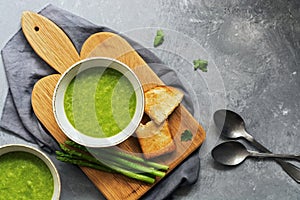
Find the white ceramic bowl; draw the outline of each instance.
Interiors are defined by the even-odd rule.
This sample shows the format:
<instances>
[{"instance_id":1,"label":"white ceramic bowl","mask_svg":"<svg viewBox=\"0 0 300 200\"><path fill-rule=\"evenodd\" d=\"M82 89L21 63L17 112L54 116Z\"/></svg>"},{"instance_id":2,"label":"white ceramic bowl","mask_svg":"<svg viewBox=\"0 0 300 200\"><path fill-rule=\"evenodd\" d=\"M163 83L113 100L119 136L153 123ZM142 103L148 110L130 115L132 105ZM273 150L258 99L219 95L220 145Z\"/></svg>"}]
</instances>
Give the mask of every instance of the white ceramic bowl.
<instances>
[{"instance_id":1,"label":"white ceramic bowl","mask_svg":"<svg viewBox=\"0 0 300 200\"><path fill-rule=\"evenodd\" d=\"M121 62L114 59L103 57L95 57L82 60L76 63L69 68L61 77L57 84L54 92L53 101L53 108L54 114L56 121L63 132L72 140L78 143L87 147L107 147L116 145L124 141L134 133L140 122L144 113L144 93L140 82L135 74L128 66ZM111 68L116 70L122 73L129 81L132 85L134 89L136 97L136 105L135 112L130 123L120 132L110 137L102 138L92 137L84 134L77 130L73 126L69 121L66 115L64 107L64 96L67 88L70 83L76 75L85 70L89 69L94 67L98 67Z\"/></svg>"},{"instance_id":2,"label":"white ceramic bowl","mask_svg":"<svg viewBox=\"0 0 300 200\"><path fill-rule=\"evenodd\" d=\"M12 152L26 152L34 155L41 159L47 166L49 169L52 175L54 183L54 189L53 193L52 200L59 200L61 191L61 184L59 175L57 170L55 166L52 162L48 156L39 150L33 147L27 145L19 144L8 144L10 145L5 145L0 147L0 156L7 153Z\"/></svg>"}]
</instances>

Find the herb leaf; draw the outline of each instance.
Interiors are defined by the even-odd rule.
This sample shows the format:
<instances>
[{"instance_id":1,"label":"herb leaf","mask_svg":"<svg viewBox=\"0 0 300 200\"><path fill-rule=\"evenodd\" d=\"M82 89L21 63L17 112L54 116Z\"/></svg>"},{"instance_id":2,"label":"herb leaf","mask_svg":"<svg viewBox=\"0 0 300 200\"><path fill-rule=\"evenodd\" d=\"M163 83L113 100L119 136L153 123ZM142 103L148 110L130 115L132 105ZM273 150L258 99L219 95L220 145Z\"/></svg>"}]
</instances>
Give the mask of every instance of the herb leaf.
<instances>
[{"instance_id":1,"label":"herb leaf","mask_svg":"<svg viewBox=\"0 0 300 200\"><path fill-rule=\"evenodd\" d=\"M155 35L154 42L154 47L156 47L162 44L164 40L164 32L161 30L157 30L156 37Z\"/></svg>"},{"instance_id":2,"label":"herb leaf","mask_svg":"<svg viewBox=\"0 0 300 200\"><path fill-rule=\"evenodd\" d=\"M193 135L190 130L185 130L181 135L181 141L187 141L192 140Z\"/></svg>"},{"instance_id":3,"label":"herb leaf","mask_svg":"<svg viewBox=\"0 0 300 200\"><path fill-rule=\"evenodd\" d=\"M207 69L208 61L200 59L196 60L193 61L194 66L194 70L200 69L201 70L204 72L205 72L209 71Z\"/></svg>"}]
</instances>

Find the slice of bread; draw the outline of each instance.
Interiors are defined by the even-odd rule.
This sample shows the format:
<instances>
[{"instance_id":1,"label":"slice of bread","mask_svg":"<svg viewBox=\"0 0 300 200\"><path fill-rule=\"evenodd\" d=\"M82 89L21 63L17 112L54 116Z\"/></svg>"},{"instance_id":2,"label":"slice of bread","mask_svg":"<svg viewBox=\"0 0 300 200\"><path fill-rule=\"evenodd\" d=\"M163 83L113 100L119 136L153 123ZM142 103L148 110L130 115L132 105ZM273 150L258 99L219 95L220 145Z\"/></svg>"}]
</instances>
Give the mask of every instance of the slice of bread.
<instances>
[{"instance_id":1,"label":"slice of bread","mask_svg":"<svg viewBox=\"0 0 300 200\"><path fill-rule=\"evenodd\" d=\"M173 111L180 103L184 95L182 92L175 88L168 86L157 86L145 92L145 112L156 124L160 124L165 121L168 117Z\"/></svg>"},{"instance_id":2,"label":"slice of bread","mask_svg":"<svg viewBox=\"0 0 300 200\"><path fill-rule=\"evenodd\" d=\"M171 133L169 129L168 123L167 119L166 121L160 125L155 124L153 121L149 121L146 125L140 124L136 131L137 136L142 150L145 158L149 159L150 158L157 157L167 153L169 153L175 150L176 148L174 141L173 141Z\"/></svg>"}]
</instances>

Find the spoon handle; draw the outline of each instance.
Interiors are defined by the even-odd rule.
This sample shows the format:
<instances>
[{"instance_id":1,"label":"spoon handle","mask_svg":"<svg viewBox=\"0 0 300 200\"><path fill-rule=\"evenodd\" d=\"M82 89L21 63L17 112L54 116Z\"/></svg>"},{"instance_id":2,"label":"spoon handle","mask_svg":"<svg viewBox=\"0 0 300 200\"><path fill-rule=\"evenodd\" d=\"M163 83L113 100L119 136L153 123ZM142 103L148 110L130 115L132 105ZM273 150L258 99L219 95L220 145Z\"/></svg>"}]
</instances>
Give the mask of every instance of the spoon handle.
<instances>
[{"instance_id":1,"label":"spoon handle","mask_svg":"<svg viewBox=\"0 0 300 200\"><path fill-rule=\"evenodd\" d=\"M299 155L285 154L280 154L266 153L262 153L251 151L249 151L250 155L251 156L261 158L278 158L287 159L291 159L295 160L300 161L300 157Z\"/></svg>"},{"instance_id":2,"label":"spoon handle","mask_svg":"<svg viewBox=\"0 0 300 200\"><path fill-rule=\"evenodd\" d=\"M282 160L278 158L274 158L275 161L281 166L284 171L298 183L300 183L300 168L288 162ZM256 148L261 151L267 153L273 153L270 151L265 147L257 141L252 137L248 138L247 136L246 140L250 143Z\"/></svg>"}]
</instances>

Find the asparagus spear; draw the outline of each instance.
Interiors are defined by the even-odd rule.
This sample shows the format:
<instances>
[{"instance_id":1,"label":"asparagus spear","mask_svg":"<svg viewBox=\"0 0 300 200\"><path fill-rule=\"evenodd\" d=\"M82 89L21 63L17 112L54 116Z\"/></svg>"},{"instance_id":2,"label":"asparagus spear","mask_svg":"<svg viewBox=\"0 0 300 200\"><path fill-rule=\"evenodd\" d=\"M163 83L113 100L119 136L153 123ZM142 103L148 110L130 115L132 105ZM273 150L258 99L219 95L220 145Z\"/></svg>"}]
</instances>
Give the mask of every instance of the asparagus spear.
<instances>
[{"instance_id":1,"label":"asparagus spear","mask_svg":"<svg viewBox=\"0 0 300 200\"><path fill-rule=\"evenodd\" d=\"M165 176L165 172L162 172L157 170L153 168L146 167L137 163L131 162L122 158L118 157L113 157L109 155L105 154L98 155L106 161L104 162L112 161L136 170L138 170L142 172L148 173L159 177L163 177Z\"/></svg>"},{"instance_id":2,"label":"asparagus spear","mask_svg":"<svg viewBox=\"0 0 300 200\"><path fill-rule=\"evenodd\" d=\"M155 181L155 179L148 176L142 174L138 174L131 171L129 171L125 169L123 169L115 165L113 164L115 163L111 163L110 167L115 171L121 174L128 176L128 177L143 181L149 183L154 183Z\"/></svg>"},{"instance_id":3,"label":"asparagus spear","mask_svg":"<svg viewBox=\"0 0 300 200\"><path fill-rule=\"evenodd\" d=\"M80 166L88 167L96 169L107 172L115 172L109 168L108 168L104 166L99 165L88 162L86 162L82 160L78 160L70 158L63 156L56 156L57 160L59 160L63 162L66 162Z\"/></svg>"},{"instance_id":4,"label":"asparagus spear","mask_svg":"<svg viewBox=\"0 0 300 200\"><path fill-rule=\"evenodd\" d=\"M60 148L65 152L68 154L73 155L71 156L76 156L82 159L98 164L104 165L106 165L102 163L98 160L91 156L77 151L70 149L64 145L63 144L59 144Z\"/></svg>"},{"instance_id":5,"label":"asparagus spear","mask_svg":"<svg viewBox=\"0 0 300 200\"><path fill-rule=\"evenodd\" d=\"M120 151L116 150L113 148L104 148L100 150L98 150L98 151L111 154L112 155L120 156L121 157L132 160L133 161L139 162L148 166L153 167L156 169L161 170L168 170L169 168L169 166L153 162L145 160L143 158L130 154ZM66 144L73 147L77 148L83 151L88 151L85 147L70 140L68 140L64 142Z\"/></svg>"},{"instance_id":6,"label":"asparagus spear","mask_svg":"<svg viewBox=\"0 0 300 200\"><path fill-rule=\"evenodd\" d=\"M155 169L164 170L168 170L169 168L169 166L153 162L145 160L143 158L129 154L126 153L121 151L116 150L112 148L108 149L102 149L101 151L115 155L135 161L142 163L148 166L154 167Z\"/></svg>"},{"instance_id":7,"label":"asparagus spear","mask_svg":"<svg viewBox=\"0 0 300 200\"><path fill-rule=\"evenodd\" d=\"M64 143L67 145L68 145L81 150L87 152L88 152L87 148L75 142L70 140L66 140Z\"/></svg>"},{"instance_id":8,"label":"asparagus spear","mask_svg":"<svg viewBox=\"0 0 300 200\"><path fill-rule=\"evenodd\" d=\"M85 166L99 169L100 170L108 172L114 172L110 168L100 163L95 164L91 162L86 162L88 161L83 160L79 157L74 155L63 153L65 152L55 151L56 155L57 155L56 158L61 161L66 162L67 162L81 166Z\"/></svg>"},{"instance_id":9,"label":"asparagus spear","mask_svg":"<svg viewBox=\"0 0 300 200\"><path fill-rule=\"evenodd\" d=\"M55 157L59 160L63 162L67 162L69 163L92 168L108 172L117 172L124 175L129 177L135 179L149 183L154 183L155 181L155 179L141 174L137 174L133 172L126 170L114 165L110 165L110 168L107 168L97 164L95 164L81 160L77 160L66 157L60 156Z\"/></svg>"},{"instance_id":10,"label":"asparagus spear","mask_svg":"<svg viewBox=\"0 0 300 200\"><path fill-rule=\"evenodd\" d=\"M138 170L141 172L148 173L157 176L161 177L165 176L165 173L154 169L152 168L146 167L136 163L134 163L118 157L114 157L104 154L103 154L99 156L103 159L99 160L89 155L72 150L66 147L65 145L61 144L60 145L61 149L67 153L81 158L88 161L98 164L104 165L108 167L110 167L111 162L108 161L113 161L114 163L118 163L127 167Z\"/></svg>"}]
</instances>

